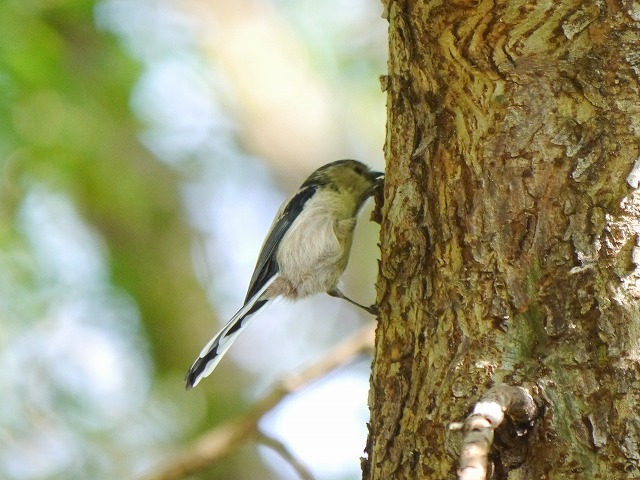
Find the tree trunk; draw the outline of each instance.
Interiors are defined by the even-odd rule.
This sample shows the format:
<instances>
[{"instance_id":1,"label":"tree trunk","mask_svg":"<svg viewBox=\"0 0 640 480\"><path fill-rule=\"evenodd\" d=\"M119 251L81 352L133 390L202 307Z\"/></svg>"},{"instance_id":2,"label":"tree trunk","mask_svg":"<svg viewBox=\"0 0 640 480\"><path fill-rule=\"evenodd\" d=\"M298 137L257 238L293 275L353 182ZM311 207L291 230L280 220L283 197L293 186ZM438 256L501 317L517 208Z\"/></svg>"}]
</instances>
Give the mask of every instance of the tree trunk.
<instances>
[{"instance_id":1,"label":"tree trunk","mask_svg":"<svg viewBox=\"0 0 640 480\"><path fill-rule=\"evenodd\" d=\"M383 85L388 91L387 170L381 233L382 258L378 286L380 314L370 392L370 433L363 468L363 479L455 479L462 435L448 426L463 420L483 393L497 383L526 387L545 408L518 451L504 446L493 451L494 479L604 479L640 477L640 304L640 196L636 190L640 181L640 5L632 0L595 0L391 1L388 6L390 57Z\"/></svg>"}]
</instances>

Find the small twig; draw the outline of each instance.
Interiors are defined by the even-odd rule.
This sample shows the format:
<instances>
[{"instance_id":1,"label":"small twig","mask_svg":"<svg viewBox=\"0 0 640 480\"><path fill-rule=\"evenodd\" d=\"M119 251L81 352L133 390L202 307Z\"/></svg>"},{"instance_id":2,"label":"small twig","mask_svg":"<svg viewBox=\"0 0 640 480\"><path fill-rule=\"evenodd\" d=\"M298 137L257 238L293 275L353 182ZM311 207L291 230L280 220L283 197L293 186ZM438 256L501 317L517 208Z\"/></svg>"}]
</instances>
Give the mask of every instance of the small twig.
<instances>
[{"instance_id":1,"label":"small twig","mask_svg":"<svg viewBox=\"0 0 640 480\"><path fill-rule=\"evenodd\" d=\"M529 424L535 420L538 412L538 408L529 392L525 388L500 385L490 389L475 406L472 414L467 417L464 424L464 432L458 472L458 480L486 480L488 468L488 457L494 441L494 432L503 422L507 416L516 425Z\"/></svg>"},{"instance_id":2,"label":"small twig","mask_svg":"<svg viewBox=\"0 0 640 480\"><path fill-rule=\"evenodd\" d=\"M270 448L281 456L296 472L302 480L315 480L314 476L306 466L298 459L292 453L283 442L273 437L269 436L262 431L258 431L257 441L263 445Z\"/></svg>"},{"instance_id":3,"label":"small twig","mask_svg":"<svg viewBox=\"0 0 640 480\"><path fill-rule=\"evenodd\" d=\"M263 416L277 405L284 398L342 365L357 355L372 348L376 323L372 322L361 329L355 334L333 348L322 358L296 374L284 377L273 390L255 404L251 410L241 418L223 424L209 431L196 440L188 450L163 468L142 478L146 480L179 480L205 469L221 458L236 450L238 446L259 435L258 423Z\"/></svg>"}]
</instances>

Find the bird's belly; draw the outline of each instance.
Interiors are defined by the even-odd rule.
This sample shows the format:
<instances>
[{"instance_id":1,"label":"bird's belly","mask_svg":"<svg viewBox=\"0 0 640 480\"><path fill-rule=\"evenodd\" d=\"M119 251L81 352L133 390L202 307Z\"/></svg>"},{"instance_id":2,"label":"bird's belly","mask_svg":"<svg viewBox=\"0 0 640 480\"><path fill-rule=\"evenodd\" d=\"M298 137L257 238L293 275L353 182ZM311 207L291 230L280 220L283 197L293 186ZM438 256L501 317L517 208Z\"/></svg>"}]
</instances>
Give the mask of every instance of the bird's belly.
<instances>
[{"instance_id":1,"label":"bird's belly","mask_svg":"<svg viewBox=\"0 0 640 480\"><path fill-rule=\"evenodd\" d=\"M317 231L313 238L306 237L303 241L294 241L286 242L286 245L292 245L291 249L281 249L278 255L279 272L278 273L281 295L291 298L298 298L317 293L325 292L335 287L347 264L349 253L349 245L346 245L347 239L341 241L336 237L332 225L329 231ZM290 233L296 235L295 231Z\"/></svg>"}]
</instances>

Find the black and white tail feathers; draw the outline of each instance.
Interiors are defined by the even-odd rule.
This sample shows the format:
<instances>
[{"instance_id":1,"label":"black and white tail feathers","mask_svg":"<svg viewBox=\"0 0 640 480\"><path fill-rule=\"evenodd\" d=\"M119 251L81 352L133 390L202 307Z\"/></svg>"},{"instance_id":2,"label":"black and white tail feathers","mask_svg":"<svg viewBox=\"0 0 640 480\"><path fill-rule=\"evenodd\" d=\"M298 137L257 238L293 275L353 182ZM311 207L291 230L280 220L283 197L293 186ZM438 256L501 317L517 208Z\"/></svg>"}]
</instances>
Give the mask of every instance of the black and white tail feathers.
<instances>
[{"instance_id":1,"label":"black and white tail feathers","mask_svg":"<svg viewBox=\"0 0 640 480\"><path fill-rule=\"evenodd\" d=\"M210 375L229 348L236 339L255 317L269 305L274 299L268 299L260 298L269 286L278 275L275 275L257 292L251 298L247 300L243 306L227 323L221 331L217 334L205 345L198 358L191 367L185 377L187 389L193 388L204 378Z\"/></svg>"}]
</instances>

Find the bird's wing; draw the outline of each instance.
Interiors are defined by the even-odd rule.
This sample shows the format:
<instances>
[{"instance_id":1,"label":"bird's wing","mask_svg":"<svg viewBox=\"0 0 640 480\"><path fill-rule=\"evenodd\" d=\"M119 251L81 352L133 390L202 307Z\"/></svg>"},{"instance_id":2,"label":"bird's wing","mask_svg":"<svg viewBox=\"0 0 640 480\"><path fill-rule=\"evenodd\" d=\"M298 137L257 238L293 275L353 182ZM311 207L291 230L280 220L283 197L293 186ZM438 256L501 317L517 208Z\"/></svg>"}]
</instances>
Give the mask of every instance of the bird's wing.
<instances>
[{"instance_id":1,"label":"bird's wing","mask_svg":"<svg viewBox=\"0 0 640 480\"><path fill-rule=\"evenodd\" d=\"M194 387L204 378L211 374L223 356L243 330L247 327L251 320L271 303L274 299L262 299L260 298L264 292L275 279L278 275L273 275L263 286L227 323L220 332L213 337L205 346L202 350L198 358L191 367L185 377L187 390Z\"/></svg>"},{"instance_id":2,"label":"bird's wing","mask_svg":"<svg viewBox=\"0 0 640 480\"><path fill-rule=\"evenodd\" d=\"M245 303L256 294L256 292L262 289L263 284L271 278L277 273L279 268L276 258L276 252L279 244L285 234L303 209L305 204L316 192L318 185L312 185L302 187L285 205L286 205L282 211L276 218L264 242L251 279L249 285L245 301Z\"/></svg>"}]
</instances>

